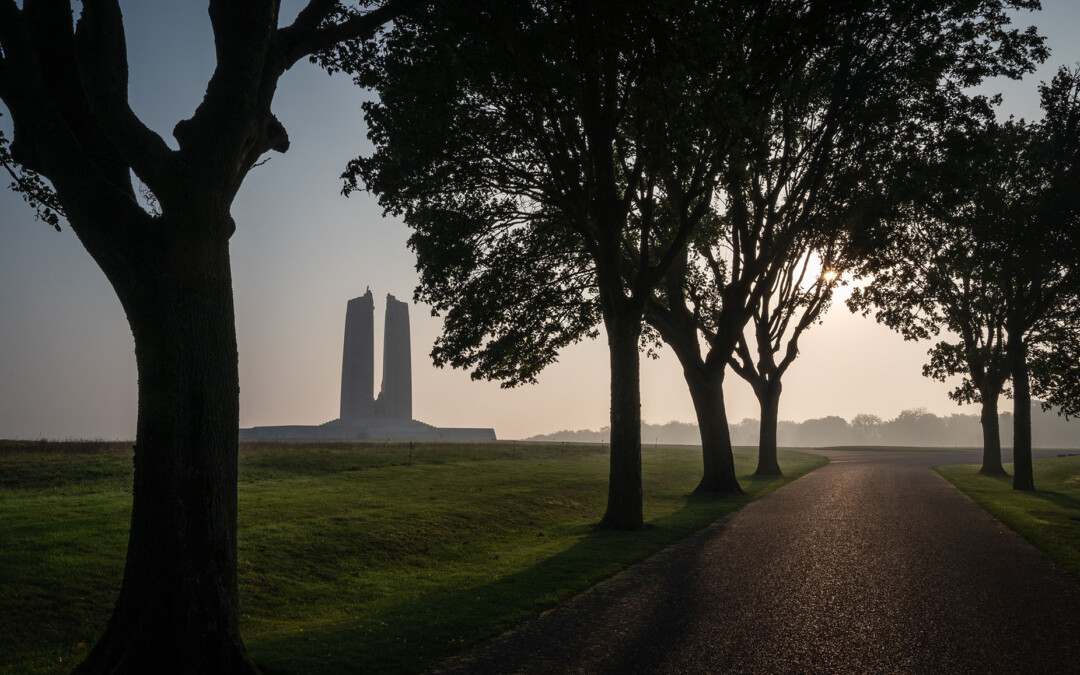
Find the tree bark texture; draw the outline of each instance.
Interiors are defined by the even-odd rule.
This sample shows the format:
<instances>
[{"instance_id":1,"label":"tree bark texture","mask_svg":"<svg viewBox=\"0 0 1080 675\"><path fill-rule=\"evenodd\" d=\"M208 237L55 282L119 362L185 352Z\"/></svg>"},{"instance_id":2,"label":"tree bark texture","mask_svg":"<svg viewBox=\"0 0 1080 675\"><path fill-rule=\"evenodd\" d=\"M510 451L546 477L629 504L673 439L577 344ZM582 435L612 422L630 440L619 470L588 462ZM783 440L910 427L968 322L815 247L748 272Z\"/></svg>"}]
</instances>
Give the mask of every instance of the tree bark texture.
<instances>
[{"instance_id":1,"label":"tree bark texture","mask_svg":"<svg viewBox=\"0 0 1080 675\"><path fill-rule=\"evenodd\" d=\"M608 337L611 387L611 401L610 418L611 426L608 501L601 525L612 529L631 530L644 528L641 458L640 367L638 345L640 334L640 322L620 317L605 320Z\"/></svg>"},{"instance_id":2,"label":"tree bark texture","mask_svg":"<svg viewBox=\"0 0 1080 675\"><path fill-rule=\"evenodd\" d=\"M121 590L110 623L77 673L257 673L247 656L239 631L237 556L238 369L232 289L227 238L191 247L175 247L165 257L160 250L143 258L136 284L116 286L134 335L139 379L138 412L131 529Z\"/></svg>"},{"instance_id":3,"label":"tree bark texture","mask_svg":"<svg viewBox=\"0 0 1080 675\"><path fill-rule=\"evenodd\" d=\"M758 462L755 475L762 476L783 476L778 463L777 440L779 402L783 384L777 379L772 381L766 381L754 389L760 404L761 418L759 432Z\"/></svg>"},{"instance_id":4,"label":"tree bark texture","mask_svg":"<svg viewBox=\"0 0 1080 675\"><path fill-rule=\"evenodd\" d=\"M1031 399L1027 357L1026 340L1020 331L1010 331L1007 349L1013 381L1014 419L1013 445L1014 465L1013 488L1017 490L1034 491L1032 456L1031 417Z\"/></svg>"},{"instance_id":5,"label":"tree bark texture","mask_svg":"<svg viewBox=\"0 0 1080 675\"><path fill-rule=\"evenodd\" d=\"M638 344L642 320L627 317L605 317L608 339L610 363L611 395L610 421L611 425L609 478L607 507L600 524L604 527L622 530L642 529L644 525L641 455L640 369Z\"/></svg>"},{"instance_id":6,"label":"tree bark texture","mask_svg":"<svg viewBox=\"0 0 1080 675\"><path fill-rule=\"evenodd\" d=\"M1007 476L1001 461L1001 444L997 392L992 395L987 392L982 392L981 422L983 437L983 457L980 473L992 476Z\"/></svg>"},{"instance_id":7,"label":"tree bark texture","mask_svg":"<svg viewBox=\"0 0 1080 675\"><path fill-rule=\"evenodd\" d=\"M694 492L729 494L741 494L742 490L735 475L732 447L723 391L724 371L710 373L703 368L684 365L684 372L694 406L702 443L703 475Z\"/></svg>"}]
</instances>

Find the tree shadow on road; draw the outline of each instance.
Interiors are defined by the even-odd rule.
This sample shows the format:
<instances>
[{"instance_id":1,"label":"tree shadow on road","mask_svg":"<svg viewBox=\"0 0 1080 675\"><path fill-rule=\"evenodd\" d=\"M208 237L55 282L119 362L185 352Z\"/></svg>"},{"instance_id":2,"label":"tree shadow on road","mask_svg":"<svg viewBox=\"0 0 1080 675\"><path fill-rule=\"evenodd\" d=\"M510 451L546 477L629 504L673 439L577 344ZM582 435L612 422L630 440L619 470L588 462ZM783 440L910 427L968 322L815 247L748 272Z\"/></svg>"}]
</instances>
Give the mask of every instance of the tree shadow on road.
<instances>
[{"instance_id":1,"label":"tree shadow on road","mask_svg":"<svg viewBox=\"0 0 1080 675\"><path fill-rule=\"evenodd\" d=\"M386 608L370 621L343 621L329 625L304 627L303 632L250 638L247 646L264 672L270 675L337 673L355 672L360 665L366 672L395 673L417 672L483 639L506 630L525 619L559 603L745 505L751 496L721 497L693 493L686 495L681 509L650 521L644 531L620 532L594 528L572 546L522 571L484 583L478 578L455 590L418 595L415 601ZM766 491L770 482L788 482L781 478L749 479L752 494ZM671 621L671 617L642 616L644 635L648 634L650 623ZM673 584L664 592L679 593L677 572L667 577Z\"/></svg>"}]
</instances>

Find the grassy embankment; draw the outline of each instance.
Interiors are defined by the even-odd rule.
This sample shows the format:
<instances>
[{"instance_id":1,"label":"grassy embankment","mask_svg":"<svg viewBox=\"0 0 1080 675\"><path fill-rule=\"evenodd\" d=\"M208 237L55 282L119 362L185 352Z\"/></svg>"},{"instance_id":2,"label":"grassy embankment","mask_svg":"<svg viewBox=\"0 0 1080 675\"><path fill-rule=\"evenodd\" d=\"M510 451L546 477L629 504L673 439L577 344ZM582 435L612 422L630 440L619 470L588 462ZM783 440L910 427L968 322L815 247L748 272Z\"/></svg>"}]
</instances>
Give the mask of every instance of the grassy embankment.
<instances>
[{"instance_id":1,"label":"grassy embankment","mask_svg":"<svg viewBox=\"0 0 1080 675\"><path fill-rule=\"evenodd\" d=\"M418 446L412 453L403 444L324 445L242 445L240 478L240 591L243 633L251 655L269 673L416 672L451 653L545 609L825 462L824 458L783 451L779 459L788 477L779 480L753 479L754 453L739 451L735 462L746 497L712 498L690 494L700 475L700 450L683 447L646 448L644 455L647 530L628 534L594 530L604 508L608 460L603 446L513 444ZM119 586L129 518L131 481L130 447L119 444L53 444L0 442L0 673L68 673L103 628Z\"/></svg>"},{"instance_id":2,"label":"grassy embankment","mask_svg":"<svg viewBox=\"0 0 1080 675\"><path fill-rule=\"evenodd\" d=\"M990 477L979 474L977 465L942 466L936 467L937 472L970 497L998 520L1038 548L1075 578L1080 580L1080 455L1033 460L1034 480L1037 490L1033 492L1012 490L1012 477ZM1005 464L1006 471L1012 473L1012 464Z\"/></svg>"}]
</instances>

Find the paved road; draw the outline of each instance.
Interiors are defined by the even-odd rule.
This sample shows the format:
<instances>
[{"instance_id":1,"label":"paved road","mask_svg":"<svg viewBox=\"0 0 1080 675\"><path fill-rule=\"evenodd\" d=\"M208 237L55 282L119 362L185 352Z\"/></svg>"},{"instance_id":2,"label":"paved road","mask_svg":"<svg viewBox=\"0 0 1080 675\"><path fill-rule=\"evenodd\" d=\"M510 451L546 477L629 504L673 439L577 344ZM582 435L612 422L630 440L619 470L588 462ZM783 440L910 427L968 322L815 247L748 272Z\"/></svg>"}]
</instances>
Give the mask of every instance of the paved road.
<instances>
[{"instance_id":1,"label":"paved road","mask_svg":"<svg viewBox=\"0 0 1080 675\"><path fill-rule=\"evenodd\" d=\"M977 463L977 453L830 452L831 463L515 630L442 665L439 673L897 673L1080 673L1080 587L1018 536L1008 531L930 469L935 464Z\"/></svg>"}]
</instances>

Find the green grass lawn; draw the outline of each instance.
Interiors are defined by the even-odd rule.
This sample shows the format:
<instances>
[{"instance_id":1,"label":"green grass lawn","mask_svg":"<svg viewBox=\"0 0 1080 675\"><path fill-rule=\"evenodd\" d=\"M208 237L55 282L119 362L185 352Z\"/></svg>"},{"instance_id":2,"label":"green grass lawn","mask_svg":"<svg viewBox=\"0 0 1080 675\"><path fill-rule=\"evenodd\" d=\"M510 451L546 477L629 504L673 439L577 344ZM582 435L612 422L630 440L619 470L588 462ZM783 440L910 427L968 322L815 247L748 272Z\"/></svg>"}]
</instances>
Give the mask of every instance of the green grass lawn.
<instances>
[{"instance_id":1,"label":"green grass lawn","mask_svg":"<svg viewBox=\"0 0 1080 675\"><path fill-rule=\"evenodd\" d=\"M1033 460L1035 492L1013 491L1011 477L990 477L979 474L977 465L945 466L936 467L937 472L961 490L1001 522L1038 548L1075 578L1080 580L1080 455ZM1006 471L1012 472L1012 464L1005 464Z\"/></svg>"},{"instance_id":2,"label":"green grass lawn","mask_svg":"<svg viewBox=\"0 0 1080 675\"><path fill-rule=\"evenodd\" d=\"M907 452L951 452L967 450L981 450L981 448L969 447L943 447L921 446L898 446L876 445L850 445L848 446L825 446L816 448L822 450L855 451Z\"/></svg>"},{"instance_id":3,"label":"green grass lawn","mask_svg":"<svg viewBox=\"0 0 1080 675\"><path fill-rule=\"evenodd\" d=\"M781 451L784 479L751 479L756 457L750 449L737 452L736 465L746 497L713 498L690 494L702 472L699 448L652 446L644 450L646 531L625 533L595 530L605 504L608 458L604 446L545 444L419 445L322 443L241 445L239 557L242 628L249 651L267 673L414 673L458 650L549 607L822 464L822 457ZM0 442L0 673L68 673L104 627L120 584L129 517L131 481L130 446L118 444L59 444Z\"/></svg>"}]
</instances>

